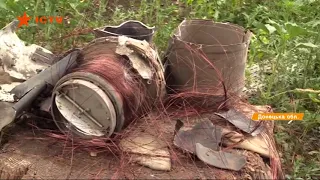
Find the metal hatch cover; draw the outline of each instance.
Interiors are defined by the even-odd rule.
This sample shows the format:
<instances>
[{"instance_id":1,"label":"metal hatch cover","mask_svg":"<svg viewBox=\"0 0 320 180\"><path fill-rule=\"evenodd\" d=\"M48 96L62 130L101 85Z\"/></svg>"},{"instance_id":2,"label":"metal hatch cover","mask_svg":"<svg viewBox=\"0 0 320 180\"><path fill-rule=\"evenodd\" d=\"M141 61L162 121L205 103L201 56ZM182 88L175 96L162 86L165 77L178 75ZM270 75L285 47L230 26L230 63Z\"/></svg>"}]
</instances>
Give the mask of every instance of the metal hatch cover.
<instances>
[{"instance_id":1,"label":"metal hatch cover","mask_svg":"<svg viewBox=\"0 0 320 180\"><path fill-rule=\"evenodd\" d=\"M85 80L76 79L72 79L65 82L57 89L55 93L57 94L55 100L58 109L67 122L71 123L75 127L79 133L81 133L86 136L95 136L100 137L105 135L110 136L114 132L116 125L116 114L115 109L109 97L105 94L103 90L96 85L90 82Z\"/></svg>"}]
</instances>

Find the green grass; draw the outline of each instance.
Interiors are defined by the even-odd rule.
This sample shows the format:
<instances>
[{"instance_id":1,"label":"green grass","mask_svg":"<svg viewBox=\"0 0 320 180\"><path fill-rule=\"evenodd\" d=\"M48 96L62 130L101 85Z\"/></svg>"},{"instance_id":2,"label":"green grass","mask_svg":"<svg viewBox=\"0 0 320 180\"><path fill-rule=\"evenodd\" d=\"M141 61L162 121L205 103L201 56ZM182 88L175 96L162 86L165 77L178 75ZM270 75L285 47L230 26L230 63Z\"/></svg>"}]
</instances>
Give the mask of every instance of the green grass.
<instances>
[{"instance_id":1,"label":"green grass","mask_svg":"<svg viewBox=\"0 0 320 180\"><path fill-rule=\"evenodd\" d=\"M90 1L68 0L0 0L0 26L4 26L18 16L22 15L26 11L29 16L54 15L69 17L70 23L61 25L55 24L40 25L32 24L28 27L22 27L17 34L28 43L36 43L58 53L62 52L72 47L80 46L94 37L85 33L84 29L94 28L108 24L117 25L125 20L134 19L139 20L151 26L156 26L157 32L154 40L161 53L165 50L170 36L175 27L180 23L183 18L202 18L235 23L250 29L255 35L252 39L248 61L248 65L259 64L257 65L267 64L271 65L271 74L267 76L263 83L267 85L250 101L257 104L270 104L279 112L305 112L305 118L302 122L282 123L277 123L277 132L276 136L282 153L282 157L288 179L308 179L320 177L320 127L320 95L316 93L295 91L296 88L308 88L316 90L320 90L320 12L319 14L320 4L318 0L283 0L273 1L251 0L180 0L181 6L177 5L174 0L138 0L134 1L118 0L96 0Z\"/></svg>"}]
</instances>

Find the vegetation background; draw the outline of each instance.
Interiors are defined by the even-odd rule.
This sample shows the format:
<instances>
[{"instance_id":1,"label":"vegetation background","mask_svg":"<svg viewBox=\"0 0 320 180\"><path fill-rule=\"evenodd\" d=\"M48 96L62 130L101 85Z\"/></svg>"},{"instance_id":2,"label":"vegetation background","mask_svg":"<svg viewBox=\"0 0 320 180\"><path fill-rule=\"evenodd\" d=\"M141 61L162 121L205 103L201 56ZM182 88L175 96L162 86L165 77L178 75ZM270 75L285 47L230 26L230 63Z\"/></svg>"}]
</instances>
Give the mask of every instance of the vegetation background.
<instances>
[{"instance_id":1,"label":"vegetation background","mask_svg":"<svg viewBox=\"0 0 320 180\"><path fill-rule=\"evenodd\" d=\"M261 85L249 100L256 104L269 104L279 112L305 112L305 120L298 122L277 122L276 135L287 178L292 179L313 179L320 178L320 71L320 0L280 0L274 1L252 0L132 0L34 0L0 0L0 27L4 26L25 12L31 17L40 16L64 16L66 21L62 24L52 24L40 25L30 22L29 26L20 28L17 32L20 38L29 43L34 43L42 46L56 53L60 53L89 41L94 37L89 32L94 28L106 25L118 25L126 20L135 19L157 28L155 41L160 53L164 51L171 33L184 18L198 18L211 19L222 22L231 22L249 29L254 33L250 47L250 53L248 59L248 69L252 68L259 69L253 74L248 72L247 77L248 84L260 81Z\"/></svg>"}]
</instances>

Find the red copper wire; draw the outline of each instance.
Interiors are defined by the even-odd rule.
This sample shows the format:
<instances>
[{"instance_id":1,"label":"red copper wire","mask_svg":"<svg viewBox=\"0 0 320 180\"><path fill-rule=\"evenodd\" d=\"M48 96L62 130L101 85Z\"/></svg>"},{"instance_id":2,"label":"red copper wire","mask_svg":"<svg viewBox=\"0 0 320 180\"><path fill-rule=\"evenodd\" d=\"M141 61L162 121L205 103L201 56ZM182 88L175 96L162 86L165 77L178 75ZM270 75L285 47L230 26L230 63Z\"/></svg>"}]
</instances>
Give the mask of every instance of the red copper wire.
<instances>
[{"instance_id":1,"label":"red copper wire","mask_svg":"<svg viewBox=\"0 0 320 180\"><path fill-rule=\"evenodd\" d=\"M142 109L144 109L140 107L149 103L144 101L146 101L146 90L144 85L139 77L134 73L132 69L129 65L127 60L123 57L115 54L101 54L93 57L89 60L80 59L78 62L79 66L73 70L79 72L88 72L100 76L113 86L118 93L120 94L123 101L124 107L124 113L126 121L134 118L141 115L142 112L137 111Z\"/></svg>"}]
</instances>

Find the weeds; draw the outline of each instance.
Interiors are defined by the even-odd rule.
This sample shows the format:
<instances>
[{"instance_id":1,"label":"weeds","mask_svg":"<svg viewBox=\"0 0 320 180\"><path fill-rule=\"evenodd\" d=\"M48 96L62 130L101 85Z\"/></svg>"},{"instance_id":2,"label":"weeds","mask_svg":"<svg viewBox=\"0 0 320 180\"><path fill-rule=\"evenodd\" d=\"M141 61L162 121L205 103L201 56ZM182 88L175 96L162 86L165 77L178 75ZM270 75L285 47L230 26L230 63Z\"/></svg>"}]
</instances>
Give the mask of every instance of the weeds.
<instances>
[{"instance_id":1,"label":"weeds","mask_svg":"<svg viewBox=\"0 0 320 180\"><path fill-rule=\"evenodd\" d=\"M162 53L165 49L169 37L174 29L183 18L202 18L235 23L251 29L255 35L252 39L248 61L249 66L257 65L263 70L265 66L267 70L258 72L264 76L263 83L256 96L252 97L251 101L258 104L271 104L278 112L305 112L305 118L302 122L282 123L277 124L277 139L282 149L282 156L286 169L288 179L310 179L320 177L320 154L319 150L320 144L320 93L314 93L306 91L297 91L296 88L320 90L320 84L320 22L319 15L320 3L316 0L282 0L276 1L244 0L182 0L178 1L166 0L138 0L134 1L98 0L89 1L83 0L56 1L52 0L0 0L0 26L2 27L25 12L30 16L38 16L42 15L51 16L65 16L65 21L62 25L52 24L41 25L32 23L27 27L22 28L17 32L24 41L41 45L57 53L62 52L71 47L78 46L94 37L87 32L81 33L84 29L91 29L108 24L117 25L125 20L134 19L140 20L146 24L158 28L154 41ZM253 81L248 78L248 82Z\"/></svg>"}]
</instances>

